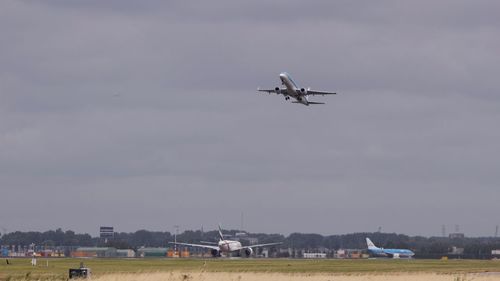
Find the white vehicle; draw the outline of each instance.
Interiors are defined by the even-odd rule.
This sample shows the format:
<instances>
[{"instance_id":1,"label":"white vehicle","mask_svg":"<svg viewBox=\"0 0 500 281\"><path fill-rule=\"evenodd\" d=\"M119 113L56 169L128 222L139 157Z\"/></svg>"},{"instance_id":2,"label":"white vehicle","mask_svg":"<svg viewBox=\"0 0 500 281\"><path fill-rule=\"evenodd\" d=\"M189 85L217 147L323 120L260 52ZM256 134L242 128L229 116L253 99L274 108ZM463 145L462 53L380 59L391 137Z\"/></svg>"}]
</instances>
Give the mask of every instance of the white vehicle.
<instances>
[{"instance_id":1,"label":"white vehicle","mask_svg":"<svg viewBox=\"0 0 500 281\"><path fill-rule=\"evenodd\" d=\"M220 257L222 253L227 254L236 253L243 257L250 257L253 253L253 248L269 246L275 245L282 244L281 242L276 243L260 244L247 246L243 246L239 241L228 240L224 239L221 228L219 225L219 242L213 245L201 244L197 244L174 242L169 242L172 244L181 245L191 247L198 247L203 248L210 249L213 257Z\"/></svg>"},{"instance_id":2,"label":"white vehicle","mask_svg":"<svg viewBox=\"0 0 500 281\"><path fill-rule=\"evenodd\" d=\"M284 72L279 74L282 85L286 86L283 88L278 87L268 90L258 89L258 91L263 92L281 94L285 96L285 100L289 100L291 96L296 100L291 103L298 103L303 104L308 106L311 104L325 104L320 102L313 102L308 100L308 96L323 95L333 95L337 93L332 92L314 91L309 88L305 89L306 88L299 88L288 73Z\"/></svg>"}]
</instances>

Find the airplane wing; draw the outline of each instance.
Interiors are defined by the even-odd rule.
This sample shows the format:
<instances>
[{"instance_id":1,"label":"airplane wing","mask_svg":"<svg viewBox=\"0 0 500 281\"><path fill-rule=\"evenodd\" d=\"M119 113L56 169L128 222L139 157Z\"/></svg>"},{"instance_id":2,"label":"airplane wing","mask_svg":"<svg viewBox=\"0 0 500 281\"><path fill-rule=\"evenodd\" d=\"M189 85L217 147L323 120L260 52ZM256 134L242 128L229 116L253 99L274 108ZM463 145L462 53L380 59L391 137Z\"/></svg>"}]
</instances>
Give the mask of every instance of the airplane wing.
<instances>
[{"instance_id":1,"label":"airplane wing","mask_svg":"<svg viewBox=\"0 0 500 281\"><path fill-rule=\"evenodd\" d=\"M286 88L281 88L280 90L279 88L279 93L274 89L257 89L257 91L261 92L265 92L270 94L273 93L279 94L283 94L287 93L287 92Z\"/></svg>"},{"instance_id":2,"label":"airplane wing","mask_svg":"<svg viewBox=\"0 0 500 281\"><path fill-rule=\"evenodd\" d=\"M202 243L212 245L218 245L218 243L216 242L204 241L200 241L200 243Z\"/></svg>"},{"instance_id":3,"label":"airplane wing","mask_svg":"<svg viewBox=\"0 0 500 281\"><path fill-rule=\"evenodd\" d=\"M321 95L334 95L337 93L331 92L319 91L307 90L306 96L307 95L312 95L310 96Z\"/></svg>"},{"instance_id":4,"label":"airplane wing","mask_svg":"<svg viewBox=\"0 0 500 281\"><path fill-rule=\"evenodd\" d=\"M217 246L208 245L198 244L183 243L169 242L171 244L181 245L186 246L193 247L197 247L210 249L219 250L219 247Z\"/></svg>"},{"instance_id":5,"label":"airplane wing","mask_svg":"<svg viewBox=\"0 0 500 281\"><path fill-rule=\"evenodd\" d=\"M253 248L262 247L276 245L282 244L282 242L278 242L274 243L260 244L253 245L243 246L246 248Z\"/></svg>"}]
</instances>

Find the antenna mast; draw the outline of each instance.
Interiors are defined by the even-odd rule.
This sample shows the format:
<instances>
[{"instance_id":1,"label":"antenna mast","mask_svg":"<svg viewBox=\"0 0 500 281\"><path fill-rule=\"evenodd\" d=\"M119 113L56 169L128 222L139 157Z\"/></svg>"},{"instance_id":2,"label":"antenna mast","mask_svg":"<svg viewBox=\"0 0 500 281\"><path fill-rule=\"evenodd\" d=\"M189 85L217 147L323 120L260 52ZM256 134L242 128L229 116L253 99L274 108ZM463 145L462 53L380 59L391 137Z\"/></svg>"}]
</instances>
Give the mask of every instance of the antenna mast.
<instances>
[{"instance_id":1,"label":"antenna mast","mask_svg":"<svg viewBox=\"0 0 500 281\"><path fill-rule=\"evenodd\" d=\"M244 229L244 215L242 211L241 214L241 223L240 230L243 231Z\"/></svg>"}]
</instances>

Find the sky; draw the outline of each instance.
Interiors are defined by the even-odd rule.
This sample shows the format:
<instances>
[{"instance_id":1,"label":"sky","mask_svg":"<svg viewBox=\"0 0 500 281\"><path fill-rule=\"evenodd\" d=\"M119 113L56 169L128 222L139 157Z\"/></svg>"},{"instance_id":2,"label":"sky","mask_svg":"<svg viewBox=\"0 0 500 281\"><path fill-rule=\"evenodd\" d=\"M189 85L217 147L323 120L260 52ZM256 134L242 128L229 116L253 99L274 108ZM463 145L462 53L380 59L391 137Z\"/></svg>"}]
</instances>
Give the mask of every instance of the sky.
<instances>
[{"instance_id":1,"label":"sky","mask_svg":"<svg viewBox=\"0 0 500 281\"><path fill-rule=\"evenodd\" d=\"M455 231L455 224L467 236L492 236L500 222L500 81L500 1L263 1L130 1L4 0L0 2L0 231L66 229L97 234L99 225L114 226L116 231L159 230L214 229L219 222L226 228L239 228L243 212L243 227L246 231L288 234L294 232L329 234L381 231L413 235L440 236L444 224L447 233ZM337 92L337 96L310 97L327 104L308 107L290 103L281 96L258 93L255 89L280 87L279 72L288 71L300 86Z\"/></svg>"}]
</instances>

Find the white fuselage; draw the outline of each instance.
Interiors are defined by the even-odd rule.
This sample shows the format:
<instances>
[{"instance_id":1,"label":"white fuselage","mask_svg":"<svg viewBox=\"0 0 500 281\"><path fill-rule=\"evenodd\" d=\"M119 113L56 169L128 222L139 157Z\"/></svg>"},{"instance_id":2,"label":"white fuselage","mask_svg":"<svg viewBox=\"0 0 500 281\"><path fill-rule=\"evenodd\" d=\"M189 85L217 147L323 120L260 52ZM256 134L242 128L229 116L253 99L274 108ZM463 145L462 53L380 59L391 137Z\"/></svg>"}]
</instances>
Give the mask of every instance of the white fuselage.
<instances>
[{"instance_id":1,"label":"white fuselage","mask_svg":"<svg viewBox=\"0 0 500 281\"><path fill-rule=\"evenodd\" d=\"M220 250L220 252L228 253L230 252L239 251L243 248L240 242L239 241L225 240L221 240L218 242L218 246Z\"/></svg>"},{"instance_id":2,"label":"white fuselage","mask_svg":"<svg viewBox=\"0 0 500 281\"><path fill-rule=\"evenodd\" d=\"M284 72L280 74L280 81L281 79L283 85L286 87L288 96L292 97L292 98L296 99L296 101L305 105L309 105L309 100L308 102L307 96L299 94L302 93L300 89L297 85L293 80L288 73Z\"/></svg>"}]
</instances>

